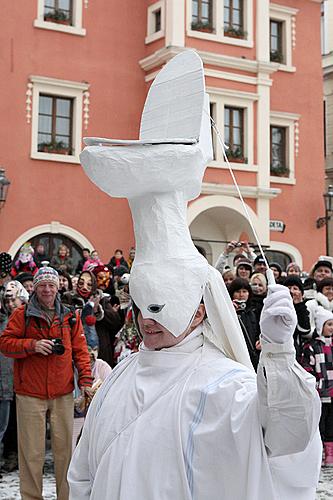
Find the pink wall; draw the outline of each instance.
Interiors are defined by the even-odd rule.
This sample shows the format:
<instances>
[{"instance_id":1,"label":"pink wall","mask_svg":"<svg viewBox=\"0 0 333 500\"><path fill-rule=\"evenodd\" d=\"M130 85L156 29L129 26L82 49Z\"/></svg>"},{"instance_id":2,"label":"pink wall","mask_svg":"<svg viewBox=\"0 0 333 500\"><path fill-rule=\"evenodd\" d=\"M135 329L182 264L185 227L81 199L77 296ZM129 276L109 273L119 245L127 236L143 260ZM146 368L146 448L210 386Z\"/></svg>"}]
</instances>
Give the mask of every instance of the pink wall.
<instances>
[{"instance_id":1,"label":"pink wall","mask_svg":"<svg viewBox=\"0 0 333 500\"><path fill-rule=\"evenodd\" d=\"M30 159L31 125L27 124L25 116L25 95L29 74L90 83L90 116L88 129L83 135L103 135L122 138L138 137L140 118L146 92L143 72L137 62L145 55L144 39L146 32L146 11L141 2L123 2L120 10L118 1L96 2L83 11L83 26L88 30L85 37L78 36L34 28L33 21L37 16L37 2L10 2L6 9L6 20L0 35L0 41L3 52L3 63L0 87L2 116L7 118L0 123L2 143L0 162L11 182L8 201L0 216L1 249L7 249L19 235L29 228L55 220L74 228L90 239L106 260L117 246L123 247L125 252L133 242L131 217L126 200L113 200L99 191L87 178L79 165ZM124 30L126 26L131 29L124 37ZM135 23L129 23L129 19L136 19ZM11 39L14 47L11 54ZM20 30L17 23L20 19Z\"/></svg>"}]
</instances>

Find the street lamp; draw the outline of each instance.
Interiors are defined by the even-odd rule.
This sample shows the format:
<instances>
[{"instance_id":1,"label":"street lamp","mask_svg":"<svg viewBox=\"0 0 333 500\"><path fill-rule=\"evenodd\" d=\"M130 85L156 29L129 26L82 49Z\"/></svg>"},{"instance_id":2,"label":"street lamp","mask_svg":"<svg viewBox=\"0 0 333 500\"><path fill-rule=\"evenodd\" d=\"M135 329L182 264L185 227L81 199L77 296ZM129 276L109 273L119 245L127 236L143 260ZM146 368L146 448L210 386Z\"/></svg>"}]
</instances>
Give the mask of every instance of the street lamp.
<instances>
[{"instance_id":1,"label":"street lamp","mask_svg":"<svg viewBox=\"0 0 333 500\"><path fill-rule=\"evenodd\" d=\"M0 209L3 208L7 198L8 189L10 184L10 182L6 176L5 174L5 170L1 168L0 169Z\"/></svg>"},{"instance_id":2,"label":"street lamp","mask_svg":"<svg viewBox=\"0 0 333 500\"><path fill-rule=\"evenodd\" d=\"M323 194L325 205L325 217L321 217L317 219L316 223L316 227L319 228L323 227L325 224L326 228L326 255L329 256L329 222L331 218L331 214L333 213L333 185L329 185L328 188L327 192Z\"/></svg>"}]
</instances>

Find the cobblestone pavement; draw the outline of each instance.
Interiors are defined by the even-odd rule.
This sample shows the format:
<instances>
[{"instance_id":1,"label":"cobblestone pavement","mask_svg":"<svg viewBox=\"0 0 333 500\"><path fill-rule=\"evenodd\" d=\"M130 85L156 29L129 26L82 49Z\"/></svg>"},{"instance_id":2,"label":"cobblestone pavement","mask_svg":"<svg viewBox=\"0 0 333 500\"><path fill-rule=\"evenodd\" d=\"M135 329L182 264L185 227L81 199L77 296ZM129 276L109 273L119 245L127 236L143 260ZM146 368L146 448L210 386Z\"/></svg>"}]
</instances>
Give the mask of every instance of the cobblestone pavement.
<instances>
[{"instance_id":1,"label":"cobblestone pavement","mask_svg":"<svg viewBox=\"0 0 333 500\"><path fill-rule=\"evenodd\" d=\"M18 472L14 472L9 474L4 475L2 480L0 482L0 500L16 500L20 499L19 490L19 485ZM333 467L322 469L320 481L317 492L316 500L328 500L333 498ZM48 456L46 463L44 474L44 487L43 492L44 500L56 500L55 485L53 470L52 457Z\"/></svg>"}]
</instances>

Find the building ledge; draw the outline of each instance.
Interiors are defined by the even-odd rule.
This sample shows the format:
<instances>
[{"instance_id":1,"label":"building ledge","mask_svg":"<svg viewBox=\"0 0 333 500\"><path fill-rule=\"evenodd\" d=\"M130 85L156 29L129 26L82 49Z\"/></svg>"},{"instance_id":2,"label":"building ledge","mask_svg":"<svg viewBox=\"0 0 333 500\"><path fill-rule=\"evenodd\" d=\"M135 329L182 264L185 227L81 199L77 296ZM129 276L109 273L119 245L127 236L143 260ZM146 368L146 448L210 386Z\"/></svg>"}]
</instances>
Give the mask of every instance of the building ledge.
<instances>
[{"instance_id":1,"label":"building ledge","mask_svg":"<svg viewBox=\"0 0 333 500\"><path fill-rule=\"evenodd\" d=\"M256 186L239 186L241 193L244 198L267 199L272 199L277 197L281 193L281 189L277 188L260 188ZM210 195L238 196L237 190L235 186L215 183L211 183L203 182L202 187L201 194Z\"/></svg>"}]
</instances>

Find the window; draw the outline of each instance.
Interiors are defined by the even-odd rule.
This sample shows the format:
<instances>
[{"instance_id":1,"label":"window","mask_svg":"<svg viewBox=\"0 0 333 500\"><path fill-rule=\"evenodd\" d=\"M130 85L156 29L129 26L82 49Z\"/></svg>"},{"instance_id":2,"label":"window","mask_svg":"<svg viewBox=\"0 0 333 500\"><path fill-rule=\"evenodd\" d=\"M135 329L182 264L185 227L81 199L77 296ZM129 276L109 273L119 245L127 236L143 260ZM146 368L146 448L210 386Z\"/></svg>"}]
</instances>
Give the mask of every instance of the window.
<instances>
[{"instance_id":1,"label":"window","mask_svg":"<svg viewBox=\"0 0 333 500\"><path fill-rule=\"evenodd\" d=\"M73 163L79 163L79 154L82 148L83 100L86 104L86 96L90 85L86 83L68 81L36 76L31 76L29 85L32 85L32 130L31 157L35 159Z\"/></svg>"},{"instance_id":2,"label":"window","mask_svg":"<svg viewBox=\"0 0 333 500\"><path fill-rule=\"evenodd\" d=\"M161 9L159 9L154 12L155 24L155 32L159 32L161 29Z\"/></svg>"},{"instance_id":3,"label":"window","mask_svg":"<svg viewBox=\"0 0 333 500\"><path fill-rule=\"evenodd\" d=\"M243 38L245 37L243 17L243 0L224 0L224 33L226 36Z\"/></svg>"},{"instance_id":4,"label":"window","mask_svg":"<svg viewBox=\"0 0 333 500\"><path fill-rule=\"evenodd\" d=\"M213 16L213 0L193 0L192 3L192 26L191 24L193 30L206 31L210 32L213 31L213 22L212 24Z\"/></svg>"},{"instance_id":5,"label":"window","mask_svg":"<svg viewBox=\"0 0 333 500\"><path fill-rule=\"evenodd\" d=\"M283 184L296 184L295 173L295 165L299 150L299 139L300 129L299 122L301 115L287 112L270 111L270 168L271 182Z\"/></svg>"},{"instance_id":6,"label":"window","mask_svg":"<svg viewBox=\"0 0 333 500\"><path fill-rule=\"evenodd\" d=\"M149 6L147 10L147 35L145 41L146 44L150 43L161 38L165 36L165 30L164 26L165 22L165 5L164 0L159 0L159 1Z\"/></svg>"},{"instance_id":7,"label":"window","mask_svg":"<svg viewBox=\"0 0 333 500\"><path fill-rule=\"evenodd\" d=\"M216 134L213 127L211 127L212 142L213 150L213 160L216 160ZM216 124L216 103L212 102L210 102L210 115L211 117L214 121Z\"/></svg>"},{"instance_id":8,"label":"window","mask_svg":"<svg viewBox=\"0 0 333 500\"><path fill-rule=\"evenodd\" d=\"M50 96L41 94L39 101L38 141L38 151L41 152L61 154L71 154L72 144L72 129L73 107L73 99L69 98Z\"/></svg>"},{"instance_id":9,"label":"window","mask_svg":"<svg viewBox=\"0 0 333 500\"><path fill-rule=\"evenodd\" d=\"M252 48L254 46L253 33L254 24L253 19L254 14L253 9L253 0L186 0L186 22L187 30L186 34L191 37L244 47Z\"/></svg>"},{"instance_id":10,"label":"window","mask_svg":"<svg viewBox=\"0 0 333 500\"><path fill-rule=\"evenodd\" d=\"M82 4L83 0L37 0L38 4L37 18L34 21L34 27L45 29L52 31L61 31L70 34L83 36L86 34L86 30L82 26Z\"/></svg>"},{"instance_id":11,"label":"window","mask_svg":"<svg viewBox=\"0 0 333 500\"><path fill-rule=\"evenodd\" d=\"M292 66L293 52L296 46L296 16L298 12L298 9L293 8L278 4L270 3L269 9L270 17L270 61L279 64L279 70L291 72L295 72L296 68Z\"/></svg>"},{"instance_id":12,"label":"window","mask_svg":"<svg viewBox=\"0 0 333 500\"><path fill-rule=\"evenodd\" d=\"M283 48L283 21L270 20L270 61L275 62L284 63Z\"/></svg>"},{"instance_id":13,"label":"window","mask_svg":"<svg viewBox=\"0 0 333 500\"><path fill-rule=\"evenodd\" d=\"M276 126L271 126L270 130L271 144L271 158L270 165L271 175L276 176L280 176L284 177L289 175L289 169L287 163L286 131L286 127Z\"/></svg>"},{"instance_id":14,"label":"window","mask_svg":"<svg viewBox=\"0 0 333 500\"><path fill-rule=\"evenodd\" d=\"M235 108L227 106L224 109L224 139L225 143L229 148L226 152L228 159L233 162L245 162L244 153L244 110L240 108Z\"/></svg>"},{"instance_id":15,"label":"window","mask_svg":"<svg viewBox=\"0 0 333 500\"><path fill-rule=\"evenodd\" d=\"M60 24L71 25L73 16L72 7L72 0L44 0L44 20L48 22L52 22Z\"/></svg>"}]
</instances>

